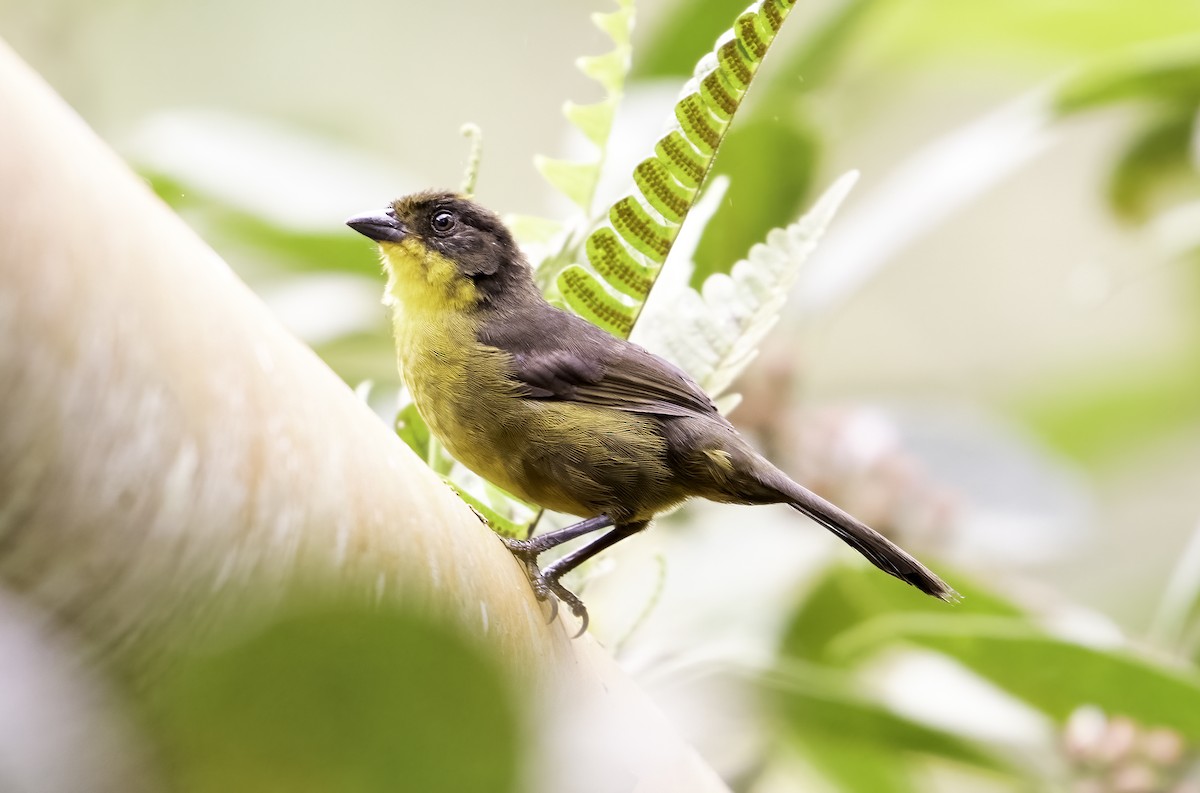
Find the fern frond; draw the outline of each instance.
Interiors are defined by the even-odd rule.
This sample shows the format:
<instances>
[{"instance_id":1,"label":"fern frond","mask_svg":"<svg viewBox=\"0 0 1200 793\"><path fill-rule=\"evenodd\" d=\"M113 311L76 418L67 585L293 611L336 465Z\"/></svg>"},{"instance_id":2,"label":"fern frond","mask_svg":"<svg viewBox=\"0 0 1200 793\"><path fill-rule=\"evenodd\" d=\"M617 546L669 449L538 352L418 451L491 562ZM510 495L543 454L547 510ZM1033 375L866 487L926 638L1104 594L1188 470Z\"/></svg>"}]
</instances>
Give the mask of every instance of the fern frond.
<instances>
[{"instance_id":1,"label":"fern frond","mask_svg":"<svg viewBox=\"0 0 1200 793\"><path fill-rule=\"evenodd\" d=\"M535 158L535 165L544 178L579 207L585 215L590 213L617 107L623 94L625 80L631 61L631 32L634 20L634 0L617 0L619 10L609 13L594 13L591 18L593 23L613 41L613 49L601 55L578 58L575 65L586 75L601 84L606 98L594 104L584 105L567 102L563 108L564 115L599 151L595 159L585 162L573 162L542 157Z\"/></svg>"},{"instance_id":2,"label":"fern frond","mask_svg":"<svg viewBox=\"0 0 1200 793\"><path fill-rule=\"evenodd\" d=\"M701 292L682 284L673 295L663 295L651 309L657 317L638 325L638 342L682 367L714 398L720 397L757 354L759 343L780 318L781 310L801 268L859 176L854 170L839 178L804 216L789 226L772 230L765 241L752 247L746 258L736 263L729 274L714 274L705 279Z\"/></svg>"},{"instance_id":3,"label":"fern frond","mask_svg":"<svg viewBox=\"0 0 1200 793\"><path fill-rule=\"evenodd\" d=\"M655 143L654 154L635 167L632 192L612 205L601 226L592 232L583 246L591 272L577 263L564 268L555 281L565 304L618 336L628 336L687 215L696 202L722 140L749 87L794 0L759 0L742 13L728 32L718 38L713 51L701 59L675 106L672 127Z\"/></svg>"}]
</instances>

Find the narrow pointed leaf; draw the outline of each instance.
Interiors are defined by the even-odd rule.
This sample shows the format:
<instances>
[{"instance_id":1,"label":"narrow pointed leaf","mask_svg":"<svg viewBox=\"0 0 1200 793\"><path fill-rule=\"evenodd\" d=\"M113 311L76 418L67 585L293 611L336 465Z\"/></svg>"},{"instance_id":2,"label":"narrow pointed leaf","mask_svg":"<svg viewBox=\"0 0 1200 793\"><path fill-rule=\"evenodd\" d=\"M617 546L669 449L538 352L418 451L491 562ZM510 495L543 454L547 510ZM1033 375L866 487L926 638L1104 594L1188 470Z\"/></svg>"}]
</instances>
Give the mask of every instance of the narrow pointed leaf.
<instances>
[{"instance_id":1,"label":"narrow pointed leaf","mask_svg":"<svg viewBox=\"0 0 1200 793\"><path fill-rule=\"evenodd\" d=\"M564 107L564 113L570 122L575 126L593 143L599 147L603 147L607 141L613 122L615 107L615 103L611 98L597 103L586 105L581 105L569 102Z\"/></svg>"},{"instance_id":2,"label":"narrow pointed leaf","mask_svg":"<svg viewBox=\"0 0 1200 793\"><path fill-rule=\"evenodd\" d=\"M547 181L586 212L590 207L592 194L599 176L599 167L597 163L578 163L539 157L535 162L537 168Z\"/></svg>"},{"instance_id":3,"label":"narrow pointed leaf","mask_svg":"<svg viewBox=\"0 0 1200 793\"><path fill-rule=\"evenodd\" d=\"M913 614L881 618L844 638L844 645L852 655L859 638L878 646L878 635L915 643L952 657L982 677L1062 723L1080 706L1095 705L1109 714L1127 716L1147 726L1167 727L1178 731L1191 741L1200 740L1200 677L1193 668L1173 668L1135 654L1124 648L1096 648L1046 635L1027 622L992 618L965 619L955 616Z\"/></svg>"}]
</instances>

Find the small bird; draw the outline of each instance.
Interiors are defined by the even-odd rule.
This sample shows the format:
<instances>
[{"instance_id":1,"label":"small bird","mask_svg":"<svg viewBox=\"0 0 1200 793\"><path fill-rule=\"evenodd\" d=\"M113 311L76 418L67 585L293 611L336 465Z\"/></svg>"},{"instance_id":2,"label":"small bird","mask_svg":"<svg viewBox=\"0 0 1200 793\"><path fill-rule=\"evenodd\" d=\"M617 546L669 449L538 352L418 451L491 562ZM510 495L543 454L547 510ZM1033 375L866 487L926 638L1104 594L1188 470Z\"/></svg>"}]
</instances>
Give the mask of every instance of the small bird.
<instances>
[{"instance_id":1,"label":"small bird","mask_svg":"<svg viewBox=\"0 0 1200 793\"><path fill-rule=\"evenodd\" d=\"M401 375L422 418L453 458L501 488L543 508L585 518L580 523L526 540L503 540L528 570L538 600L558 598L582 620L581 634L588 626L584 603L561 583L562 576L603 550L642 530L654 516L693 496L734 504L786 503L835 534L885 572L945 601L956 598L955 592L928 568L876 531L794 481L751 448L693 379L669 362L548 303L536 287L531 268L500 217L465 197L451 192L422 192L396 200L384 210L351 217L346 224L379 244L388 278L384 301L391 306ZM539 570L537 556L556 545L611 527L609 532Z\"/></svg>"}]
</instances>

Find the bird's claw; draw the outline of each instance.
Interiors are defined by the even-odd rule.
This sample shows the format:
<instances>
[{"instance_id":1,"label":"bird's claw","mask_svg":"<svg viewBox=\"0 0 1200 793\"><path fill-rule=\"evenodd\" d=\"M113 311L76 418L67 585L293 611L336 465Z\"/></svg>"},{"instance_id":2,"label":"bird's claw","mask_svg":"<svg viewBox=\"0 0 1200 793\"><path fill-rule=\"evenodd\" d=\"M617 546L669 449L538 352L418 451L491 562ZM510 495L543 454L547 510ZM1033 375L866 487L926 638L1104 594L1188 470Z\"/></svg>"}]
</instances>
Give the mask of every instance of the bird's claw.
<instances>
[{"instance_id":1,"label":"bird's claw","mask_svg":"<svg viewBox=\"0 0 1200 793\"><path fill-rule=\"evenodd\" d=\"M539 568L536 561L539 551L530 541L501 537L504 544L523 566L532 584L535 595L539 601L549 601L552 610L546 624L553 623L558 615L560 601L568 606L573 614L581 620L581 627L573 638L577 638L586 632L589 622L587 609L578 597L559 582L558 577L552 572L548 575Z\"/></svg>"},{"instance_id":2,"label":"bird's claw","mask_svg":"<svg viewBox=\"0 0 1200 793\"><path fill-rule=\"evenodd\" d=\"M577 638L586 632L589 622L588 612L582 601L573 593L566 589L555 576L542 573L538 576L541 581L554 595L556 601L560 601L569 607L574 615L581 620L581 626L573 638Z\"/></svg>"}]
</instances>

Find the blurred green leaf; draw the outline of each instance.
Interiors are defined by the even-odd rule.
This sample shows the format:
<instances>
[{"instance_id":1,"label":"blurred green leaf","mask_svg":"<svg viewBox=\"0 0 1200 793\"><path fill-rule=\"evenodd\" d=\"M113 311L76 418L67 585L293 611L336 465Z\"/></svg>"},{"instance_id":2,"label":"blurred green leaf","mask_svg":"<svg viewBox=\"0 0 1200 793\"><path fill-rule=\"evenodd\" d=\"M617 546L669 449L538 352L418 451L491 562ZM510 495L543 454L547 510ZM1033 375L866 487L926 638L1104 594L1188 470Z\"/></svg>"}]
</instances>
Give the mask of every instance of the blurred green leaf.
<instances>
[{"instance_id":1,"label":"blurred green leaf","mask_svg":"<svg viewBox=\"0 0 1200 793\"><path fill-rule=\"evenodd\" d=\"M788 95L812 90L831 78L840 59L854 43L863 23L870 17L870 12L882 4L877 0L847 0L834 9L799 46L792 49L785 63L771 71L771 77L765 86L768 97L762 104L754 107L764 116Z\"/></svg>"},{"instance_id":2,"label":"blurred green leaf","mask_svg":"<svg viewBox=\"0 0 1200 793\"><path fill-rule=\"evenodd\" d=\"M1147 640L1155 646L1192 658L1196 663L1195 654L1200 645L1195 643L1200 636L1200 526L1198 526L1179 556L1164 589L1163 596L1147 631Z\"/></svg>"},{"instance_id":3,"label":"blurred green leaf","mask_svg":"<svg viewBox=\"0 0 1200 793\"><path fill-rule=\"evenodd\" d=\"M890 762L899 765L906 755L917 754L940 758L996 771L1009 770L1002 761L970 742L938 729L918 723L852 692L844 678L803 664L786 664L768 678L771 702L789 729L809 754L819 754L827 748L838 747L843 758L859 752L890 756ZM856 790L869 788L852 787Z\"/></svg>"},{"instance_id":4,"label":"blurred green leaf","mask_svg":"<svg viewBox=\"0 0 1200 793\"><path fill-rule=\"evenodd\" d=\"M575 64L583 74L598 82L604 89L605 99L587 106L567 101L563 109L565 117L599 149L597 156L586 162L563 161L540 156L535 159L535 166L547 182L577 205L585 217L590 214L595 191L606 155L608 142L617 106L623 93L625 80L631 64L631 32L635 17L634 0L617 0L618 10L606 13L592 13L592 23L612 41L613 49L598 55L579 57Z\"/></svg>"},{"instance_id":5,"label":"blurred green leaf","mask_svg":"<svg viewBox=\"0 0 1200 793\"><path fill-rule=\"evenodd\" d=\"M593 194L599 177L601 164L599 160L588 162L577 162L560 160L538 155L535 159L535 166L539 172L553 187L571 200L585 213L589 212Z\"/></svg>"},{"instance_id":6,"label":"blurred green leaf","mask_svg":"<svg viewBox=\"0 0 1200 793\"><path fill-rule=\"evenodd\" d=\"M1084 69L1060 88L1054 101L1058 112L1071 113L1128 100L1155 100L1194 106L1200 103L1200 37L1171 39L1138 48Z\"/></svg>"},{"instance_id":7,"label":"blurred green leaf","mask_svg":"<svg viewBox=\"0 0 1200 793\"><path fill-rule=\"evenodd\" d=\"M1109 185L1109 201L1117 212L1133 220L1144 220L1152 214L1156 198L1167 191L1170 186L1190 182L1194 188L1200 186L1200 179L1192 164L1190 151L1197 105L1173 108L1153 119L1127 143L1112 170Z\"/></svg>"},{"instance_id":8,"label":"blurred green leaf","mask_svg":"<svg viewBox=\"0 0 1200 793\"><path fill-rule=\"evenodd\" d=\"M1120 367L1116 372L1093 378L1076 378L1073 389L1058 394L1029 397L1014 406L1015 413L1045 441L1058 450L1081 462L1096 464L1139 444L1196 421L1200 416L1200 368L1194 365L1194 350L1178 358Z\"/></svg>"},{"instance_id":9,"label":"blurred green leaf","mask_svg":"<svg viewBox=\"0 0 1200 793\"><path fill-rule=\"evenodd\" d=\"M755 117L731 128L725 139L714 164L714 173L730 175L731 181L724 200L705 229L696 253L696 266L690 282L698 290L708 276L717 272L726 272L772 229L790 224L803 208L812 189L819 148L817 132L800 123L774 118Z\"/></svg>"},{"instance_id":10,"label":"blurred green leaf","mask_svg":"<svg viewBox=\"0 0 1200 793\"><path fill-rule=\"evenodd\" d=\"M314 351L344 380L350 383L371 379L381 388L396 386L399 382L394 345L388 333L383 328L378 334L352 333L339 336L331 340L314 345Z\"/></svg>"},{"instance_id":11,"label":"blurred green leaf","mask_svg":"<svg viewBox=\"0 0 1200 793\"><path fill-rule=\"evenodd\" d=\"M874 647L896 641L907 641L947 655L979 675L1061 723L1079 707L1092 704L1113 715L1126 715L1145 725L1175 729L1191 740L1200 739L1200 678L1194 669L1173 669L1135 655L1124 649L1099 649L1048 636L1027 622L1002 618L973 617L957 619L923 613L882 616L841 639L842 650L856 656L863 646Z\"/></svg>"},{"instance_id":12,"label":"blurred green leaf","mask_svg":"<svg viewBox=\"0 0 1200 793\"><path fill-rule=\"evenodd\" d=\"M912 613L951 616L955 618L984 615L1018 618L1023 613L1016 605L976 584L967 576L939 565L934 566L963 597L962 602L950 605L934 599L865 565L831 567L807 594L790 617L780 650L782 656L809 662L825 662L830 661L836 639L866 622L882 615Z\"/></svg>"},{"instance_id":13,"label":"blurred green leaf","mask_svg":"<svg viewBox=\"0 0 1200 793\"><path fill-rule=\"evenodd\" d=\"M550 241L563 230L563 224L559 221L526 215L510 215L505 218L505 222L512 232L515 238L523 244L544 244Z\"/></svg>"},{"instance_id":14,"label":"blurred green leaf","mask_svg":"<svg viewBox=\"0 0 1200 793\"><path fill-rule=\"evenodd\" d=\"M395 421L395 430L398 436L423 460L429 461L430 455L431 433L426 423L417 410L415 403L409 402L398 411Z\"/></svg>"},{"instance_id":15,"label":"blurred green leaf","mask_svg":"<svg viewBox=\"0 0 1200 793\"><path fill-rule=\"evenodd\" d=\"M804 756L817 771L836 787L837 793L915 793L918 789L912 775L912 765L903 755L878 746L843 741L829 735L811 734L805 737L802 749Z\"/></svg>"},{"instance_id":16,"label":"blurred green leaf","mask_svg":"<svg viewBox=\"0 0 1200 793\"><path fill-rule=\"evenodd\" d=\"M193 188L162 175L150 173L144 175L156 193L174 209L187 217L197 220L216 234L214 242L248 247L267 255L286 272L330 271L356 273L378 277L381 269L377 253L372 245L343 227L338 223L323 231L304 231L281 227L264 218L237 209L210 198Z\"/></svg>"},{"instance_id":17,"label":"blurred green leaf","mask_svg":"<svg viewBox=\"0 0 1200 793\"><path fill-rule=\"evenodd\" d=\"M1042 71L1047 58L1061 62L1157 39L1178 37L1181 31L1200 30L1200 5L1191 0L1142 0L1135 5L1125 2L1098 3L1093 0L975 0L969 3L947 3L942 0L915 0L907 3L882 3L868 40L859 40L858 46L889 59L898 56L908 60L927 60L932 57L1007 57L1007 62L1019 68L1035 67Z\"/></svg>"},{"instance_id":18,"label":"blurred green leaf","mask_svg":"<svg viewBox=\"0 0 1200 793\"><path fill-rule=\"evenodd\" d=\"M286 791L297 793L418 790L424 793L475 791L517 791L522 729L515 693L496 660L442 626L404 612L338 606L299 610L234 643L210 647L208 654L190 656L154 691L147 713L174 790L192 793Z\"/></svg>"},{"instance_id":19,"label":"blurred green leaf","mask_svg":"<svg viewBox=\"0 0 1200 793\"><path fill-rule=\"evenodd\" d=\"M698 59L712 48L715 41L729 26L729 22L749 5L745 0L686 0L686 2L676 2L671 10L663 14L657 28L644 40L639 42L630 75L634 79L690 76Z\"/></svg>"}]
</instances>

